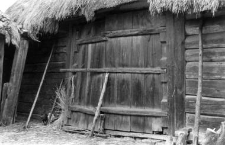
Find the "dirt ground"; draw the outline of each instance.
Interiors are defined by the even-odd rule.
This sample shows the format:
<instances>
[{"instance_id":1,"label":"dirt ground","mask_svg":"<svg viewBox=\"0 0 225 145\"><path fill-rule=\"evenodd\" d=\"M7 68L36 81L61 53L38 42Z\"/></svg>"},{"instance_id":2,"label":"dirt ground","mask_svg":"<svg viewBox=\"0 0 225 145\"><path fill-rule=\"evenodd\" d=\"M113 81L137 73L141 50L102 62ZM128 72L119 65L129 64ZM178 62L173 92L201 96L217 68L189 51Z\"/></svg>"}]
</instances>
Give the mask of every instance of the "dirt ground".
<instances>
[{"instance_id":1,"label":"dirt ground","mask_svg":"<svg viewBox=\"0 0 225 145\"><path fill-rule=\"evenodd\" d=\"M58 129L56 129L52 126L46 126L42 125L42 123L35 121L34 121L30 123L30 127L27 131L22 129L25 123L26 122L19 122L10 126L4 127L0 127L0 145L164 145L164 143L158 141L154 141L149 139L142 139L124 138L120 138L110 137L106 139L97 137L91 138L87 137L87 135L73 134L62 131Z\"/></svg>"}]
</instances>

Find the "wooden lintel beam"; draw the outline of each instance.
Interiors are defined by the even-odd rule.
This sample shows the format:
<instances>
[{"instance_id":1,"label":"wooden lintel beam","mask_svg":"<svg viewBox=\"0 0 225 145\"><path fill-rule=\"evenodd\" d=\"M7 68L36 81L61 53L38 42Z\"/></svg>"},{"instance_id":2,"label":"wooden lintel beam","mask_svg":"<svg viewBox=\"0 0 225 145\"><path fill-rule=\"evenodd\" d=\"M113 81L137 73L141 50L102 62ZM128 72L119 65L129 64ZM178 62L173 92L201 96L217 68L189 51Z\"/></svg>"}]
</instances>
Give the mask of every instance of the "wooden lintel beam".
<instances>
[{"instance_id":1,"label":"wooden lintel beam","mask_svg":"<svg viewBox=\"0 0 225 145\"><path fill-rule=\"evenodd\" d=\"M151 116L158 117L166 117L167 115L167 113L159 110L149 109L144 109L130 108L114 107L101 107L100 111L103 113L109 114L126 115L139 116L143 116L147 117L148 116L153 117ZM69 107L69 110L76 112L80 112L85 114L94 115L95 113L95 108L93 107L86 107L78 105L74 105Z\"/></svg>"},{"instance_id":2,"label":"wooden lintel beam","mask_svg":"<svg viewBox=\"0 0 225 145\"><path fill-rule=\"evenodd\" d=\"M164 27L159 27L159 28L143 29L134 29L124 30L112 31L108 31L104 33L104 36L111 38L120 37L133 36L146 35L155 34L159 34L161 32L166 31L166 28Z\"/></svg>"},{"instance_id":3,"label":"wooden lintel beam","mask_svg":"<svg viewBox=\"0 0 225 145\"><path fill-rule=\"evenodd\" d=\"M81 72L86 72L103 73L126 73L143 74L157 74L166 73L166 69L158 68L159 67L155 68L86 68L70 69L60 69L60 72L70 72L74 73Z\"/></svg>"},{"instance_id":4,"label":"wooden lintel beam","mask_svg":"<svg viewBox=\"0 0 225 145\"><path fill-rule=\"evenodd\" d=\"M90 37L92 38L78 40L77 43L79 45L86 44L97 43L106 41L109 40L105 37L97 36L99 37Z\"/></svg>"}]
</instances>

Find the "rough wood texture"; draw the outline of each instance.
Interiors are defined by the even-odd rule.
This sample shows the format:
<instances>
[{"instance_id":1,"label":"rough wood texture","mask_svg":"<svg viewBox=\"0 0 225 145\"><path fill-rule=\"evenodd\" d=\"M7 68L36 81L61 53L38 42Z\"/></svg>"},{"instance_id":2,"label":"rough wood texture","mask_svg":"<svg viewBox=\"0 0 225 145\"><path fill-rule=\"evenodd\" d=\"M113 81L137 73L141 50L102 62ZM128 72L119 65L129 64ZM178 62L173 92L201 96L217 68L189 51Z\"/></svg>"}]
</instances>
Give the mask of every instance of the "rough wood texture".
<instances>
[{"instance_id":1,"label":"rough wood texture","mask_svg":"<svg viewBox=\"0 0 225 145\"><path fill-rule=\"evenodd\" d=\"M4 51L5 47L4 49L5 41L5 36L4 38L1 34L0 37L0 104L1 102L3 98L2 99L2 94L3 80L3 73L4 67L3 69L4 65L3 67L4 55ZM1 109L1 104L0 107Z\"/></svg>"},{"instance_id":2,"label":"rough wood texture","mask_svg":"<svg viewBox=\"0 0 225 145\"><path fill-rule=\"evenodd\" d=\"M210 49L204 49L203 52L203 61L206 62L221 62L225 61L225 48L214 48ZM192 49L190 50L186 50L185 55L185 57L186 61L191 62L196 62L198 61L198 57L199 51L198 49Z\"/></svg>"},{"instance_id":3,"label":"rough wood texture","mask_svg":"<svg viewBox=\"0 0 225 145\"><path fill-rule=\"evenodd\" d=\"M224 98L224 94L225 90L223 86L225 85L225 81L223 80L203 80L203 90L202 95L207 97L220 98ZM196 95L197 91L197 80L195 79L186 79L186 94L192 95Z\"/></svg>"},{"instance_id":4,"label":"rough wood texture","mask_svg":"<svg viewBox=\"0 0 225 145\"><path fill-rule=\"evenodd\" d=\"M218 33L204 34L203 37L203 48L224 48L225 46L225 40L224 36L225 32L220 32ZM198 44L199 40L198 35L190 35L192 36L187 36L185 40L185 48L188 49L194 49L198 48Z\"/></svg>"},{"instance_id":5,"label":"rough wood texture","mask_svg":"<svg viewBox=\"0 0 225 145\"><path fill-rule=\"evenodd\" d=\"M7 100L4 107L2 119L3 123L6 125L12 124L15 120L14 119L17 107L18 97L23 73L28 50L28 41L26 40L21 40L20 45L20 47L16 49L11 75L7 96Z\"/></svg>"},{"instance_id":6,"label":"rough wood texture","mask_svg":"<svg viewBox=\"0 0 225 145\"><path fill-rule=\"evenodd\" d=\"M77 43L79 45L86 44L97 43L107 41L108 39L104 37L94 37L92 38L85 39L81 40L78 40Z\"/></svg>"},{"instance_id":7,"label":"rough wood texture","mask_svg":"<svg viewBox=\"0 0 225 145\"><path fill-rule=\"evenodd\" d=\"M62 69L59 71L64 72L86 72L103 73L126 73L143 74L158 74L165 73L166 71L166 69L162 69L158 67L159 68L129 68L125 67L127 68L95 68L73 69Z\"/></svg>"},{"instance_id":8,"label":"rough wood texture","mask_svg":"<svg viewBox=\"0 0 225 145\"><path fill-rule=\"evenodd\" d=\"M203 30L203 34L214 33L220 32L224 32L225 30L224 24L225 24L224 16L219 16L221 17L214 17L206 18L204 23ZM185 28L187 36L188 35L194 35L199 33L199 30L198 25L200 20L198 19L193 19L195 20L190 20L186 21Z\"/></svg>"},{"instance_id":9,"label":"rough wood texture","mask_svg":"<svg viewBox=\"0 0 225 145\"><path fill-rule=\"evenodd\" d=\"M201 110L201 114L205 115L220 116L225 116L225 111L224 113L225 105L225 99L223 98L213 98L203 97L202 99ZM187 97L186 95L186 102L185 104L186 112L191 113L195 113L195 108L196 96L192 96L188 95Z\"/></svg>"},{"instance_id":10,"label":"rough wood texture","mask_svg":"<svg viewBox=\"0 0 225 145\"><path fill-rule=\"evenodd\" d=\"M193 138L194 145L198 145L199 139L199 130L200 114L201 104L202 96L202 92L203 88L202 90L203 73L203 44L202 39L203 41L202 37L203 33L202 35L203 23L203 19L202 17L199 23L199 56L198 73L198 86L196 102L195 113L195 121L193 133L194 140Z\"/></svg>"},{"instance_id":11,"label":"rough wood texture","mask_svg":"<svg viewBox=\"0 0 225 145\"><path fill-rule=\"evenodd\" d=\"M1 105L0 106L1 107L0 110L0 123L2 123L2 118L3 112L5 105L5 104L7 97L7 92L9 85L9 83L4 83L2 91Z\"/></svg>"},{"instance_id":12,"label":"rough wood texture","mask_svg":"<svg viewBox=\"0 0 225 145\"><path fill-rule=\"evenodd\" d=\"M225 74L225 63L223 62L204 62L203 65L203 78L209 80L213 80L217 79L220 80L225 79L224 72ZM186 68L186 78L191 79L196 79L198 75L198 63L196 62L189 62L191 63L187 63Z\"/></svg>"},{"instance_id":13,"label":"rough wood texture","mask_svg":"<svg viewBox=\"0 0 225 145\"><path fill-rule=\"evenodd\" d=\"M105 36L110 38L121 37L135 36L142 35L146 35L157 34L163 31L165 31L165 27L161 27L161 28L143 29L133 29L113 31L109 31L104 33Z\"/></svg>"},{"instance_id":14,"label":"rough wood texture","mask_svg":"<svg viewBox=\"0 0 225 145\"><path fill-rule=\"evenodd\" d=\"M200 127L200 131L205 131L207 127L208 128L214 128L218 129L220 125L220 123L224 121L224 117L210 116L205 115L201 115ZM187 113L186 116L186 125L192 127L194 126L194 119L195 115L193 114L191 114Z\"/></svg>"},{"instance_id":15,"label":"rough wood texture","mask_svg":"<svg viewBox=\"0 0 225 145\"><path fill-rule=\"evenodd\" d=\"M94 132L95 127L97 119L99 118L101 106L102 106L104 95L106 90L106 86L108 81L109 74L108 72L105 76L105 79L101 93L98 104L95 114L95 117L94 117L92 126L91 131L89 136L92 137Z\"/></svg>"}]
</instances>

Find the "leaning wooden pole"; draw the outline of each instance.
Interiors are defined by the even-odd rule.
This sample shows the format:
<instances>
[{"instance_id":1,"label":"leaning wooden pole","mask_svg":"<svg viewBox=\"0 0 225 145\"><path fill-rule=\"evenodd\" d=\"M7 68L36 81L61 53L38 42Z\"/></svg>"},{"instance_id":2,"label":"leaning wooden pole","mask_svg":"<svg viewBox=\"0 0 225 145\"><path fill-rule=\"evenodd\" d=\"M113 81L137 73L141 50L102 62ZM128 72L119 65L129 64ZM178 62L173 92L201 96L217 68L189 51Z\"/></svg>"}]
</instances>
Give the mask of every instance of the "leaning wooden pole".
<instances>
[{"instance_id":1,"label":"leaning wooden pole","mask_svg":"<svg viewBox=\"0 0 225 145\"><path fill-rule=\"evenodd\" d=\"M38 89L35 99L30 112L29 115L29 116L25 125L24 128L27 129L28 125L34 109L38 98L40 93L41 88L43 84L43 82L45 78L48 67L53 53L54 47L54 45L53 45L50 55L45 68L44 73L42 77L41 82Z\"/></svg>"},{"instance_id":2,"label":"leaning wooden pole","mask_svg":"<svg viewBox=\"0 0 225 145\"><path fill-rule=\"evenodd\" d=\"M202 16L200 21L199 28L199 64L198 68L199 66L198 75L198 88L196 102L195 112L195 116L194 133L194 145L198 145L199 134L199 130L200 114L201 103L202 95L202 80L203 76L202 78L203 70L202 72L203 68L203 50L202 33L203 25L203 21Z\"/></svg>"},{"instance_id":3,"label":"leaning wooden pole","mask_svg":"<svg viewBox=\"0 0 225 145\"><path fill-rule=\"evenodd\" d=\"M103 86L99 100L97 108L95 113L95 117L94 117L92 126L91 131L89 136L92 137L94 132L95 125L100 113L100 109L102 104L105 92L107 83L108 81L109 73L106 73L104 82Z\"/></svg>"}]
</instances>

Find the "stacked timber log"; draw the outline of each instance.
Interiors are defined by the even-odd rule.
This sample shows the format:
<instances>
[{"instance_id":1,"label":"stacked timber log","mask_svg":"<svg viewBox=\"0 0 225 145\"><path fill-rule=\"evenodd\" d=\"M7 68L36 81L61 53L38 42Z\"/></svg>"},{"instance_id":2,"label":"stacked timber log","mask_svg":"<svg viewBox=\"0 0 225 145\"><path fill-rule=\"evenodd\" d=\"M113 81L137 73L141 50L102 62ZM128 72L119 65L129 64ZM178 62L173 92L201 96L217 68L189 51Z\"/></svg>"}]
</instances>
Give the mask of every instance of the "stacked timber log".
<instances>
[{"instance_id":1,"label":"stacked timber log","mask_svg":"<svg viewBox=\"0 0 225 145\"><path fill-rule=\"evenodd\" d=\"M224 37L225 33L225 21L224 12L220 12L220 15L217 14L213 17L206 15L204 16L203 39L203 87L201 107L201 118L200 129L209 127L212 128L218 128L220 123L224 120L223 116L225 115L224 111L225 107L224 91L225 79L225 41ZM186 122L188 126L193 126L194 122L195 104L196 96L197 92L198 64L198 58L199 52L198 48L199 46L198 31L199 19L196 19L196 17L191 17L187 16L185 26L186 35L185 46L186 50L185 54L186 64L186 107Z\"/></svg>"}]
</instances>

